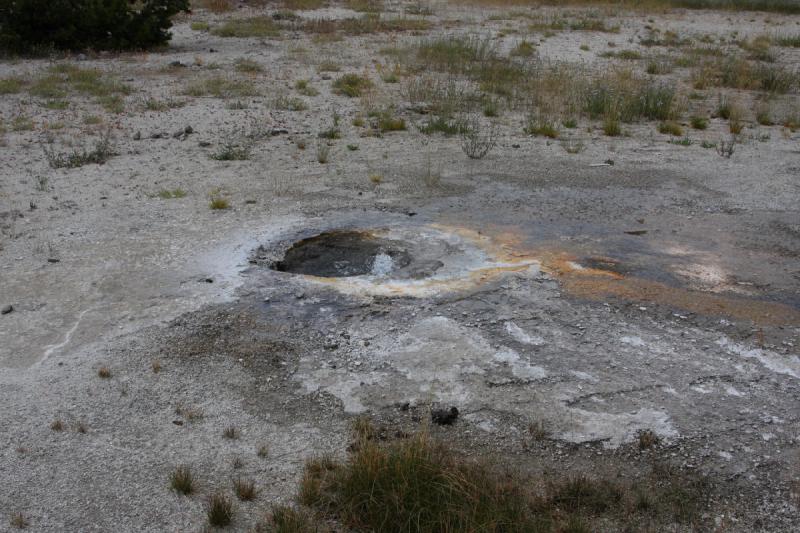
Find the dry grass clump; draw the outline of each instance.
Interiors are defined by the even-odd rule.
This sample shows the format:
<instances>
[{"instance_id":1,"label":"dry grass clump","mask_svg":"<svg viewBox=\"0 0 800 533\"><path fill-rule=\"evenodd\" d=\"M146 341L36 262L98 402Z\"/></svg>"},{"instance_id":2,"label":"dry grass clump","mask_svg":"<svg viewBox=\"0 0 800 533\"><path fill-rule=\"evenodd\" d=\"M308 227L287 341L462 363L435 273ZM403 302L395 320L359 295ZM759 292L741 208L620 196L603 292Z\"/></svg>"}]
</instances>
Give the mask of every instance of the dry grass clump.
<instances>
[{"instance_id":1,"label":"dry grass clump","mask_svg":"<svg viewBox=\"0 0 800 533\"><path fill-rule=\"evenodd\" d=\"M258 491L253 480L242 478L237 478L233 481L234 491L240 501L251 501L256 498Z\"/></svg>"},{"instance_id":2,"label":"dry grass clump","mask_svg":"<svg viewBox=\"0 0 800 533\"><path fill-rule=\"evenodd\" d=\"M618 33L620 29L618 25L609 25L599 11L590 11L579 14L564 12L555 15L535 17L533 22L529 24L530 31L560 31L564 30L579 31L590 31L599 32Z\"/></svg>"},{"instance_id":3,"label":"dry grass clump","mask_svg":"<svg viewBox=\"0 0 800 533\"><path fill-rule=\"evenodd\" d=\"M194 491L194 478L189 467L184 465L182 465L175 468L175 469L170 475L170 488L181 494L188 495Z\"/></svg>"},{"instance_id":4,"label":"dry grass clump","mask_svg":"<svg viewBox=\"0 0 800 533\"><path fill-rule=\"evenodd\" d=\"M800 48L800 34L796 34L794 35L780 35L775 38L774 41L776 45L784 47L791 47Z\"/></svg>"},{"instance_id":5,"label":"dry grass clump","mask_svg":"<svg viewBox=\"0 0 800 533\"><path fill-rule=\"evenodd\" d=\"M537 480L524 479L508 474L499 474L486 464L467 460L422 434L397 442L382 445L356 431L357 441L348 460L341 463L326 457L308 461L298 496L299 502L313 509L322 518L335 521L347 529L368 531L395 532L418 531L554 532L575 531L591 531L588 524L604 523L610 531L622 526L636 530L658 530L678 523L703 528L702 510L708 501L708 486L702 478L689 478L658 463L650 476L627 484L603 476L565 475ZM313 527L302 513L286 509L275 509L272 518L294 523L302 522L311 531Z\"/></svg>"},{"instance_id":6,"label":"dry grass clump","mask_svg":"<svg viewBox=\"0 0 800 533\"><path fill-rule=\"evenodd\" d=\"M388 32L417 32L428 30L431 26L430 22L424 19L403 17L385 17L375 14L367 14L363 16L339 19L314 19L303 22L301 29L306 32L334 37L339 34L352 35L359 35Z\"/></svg>"},{"instance_id":7,"label":"dry grass clump","mask_svg":"<svg viewBox=\"0 0 800 533\"><path fill-rule=\"evenodd\" d=\"M24 81L20 78L13 77L9 78L0 79L0 95L16 94L20 92L24 85Z\"/></svg>"},{"instance_id":8,"label":"dry grass clump","mask_svg":"<svg viewBox=\"0 0 800 533\"><path fill-rule=\"evenodd\" d=\"M529 133L556 137L558 128L554 125L563 120L575 121L581 115L594 120L604 120L606 131L613 135L620 134L620 124L642 119L663 121L675 118L678 112L676 87L665 83L658 83L629 69L613 69L598 75L586 71L575 65L545 62L534 58L501 55L489 39L473 36L449 36L426 39L399 54L399 59L406 62L409 70L428 73L406 81L406 91L409 101L424 103L431 114L422 132L439 131L452 133L458 127L455 118L458 113L468 112L478 105L483 107L488 97L496 106L499 99L507 108L528 108L529 119L526 129ZM441 73L438 78L430 72Z\"/></svg>"},{"instance_id":9,"label":"dry grass clump","mask_svg":"<svg viewBox=\"0 0 800 533\"><path fill-rule=\"evenodd\" d=\"M211 34L221 37L254 38L264 38L277 36L280 32L280 27L271 17L263 16L258 16L245 19L234 19L226 21L221 25L210 30Z\"/></svg>"},{"instance_id":10,"label":"dry grass clump","mask_svg":"<svg viewBox=\"0 0 800 533\"><path fill-rule=\"evenodd\" d=\"M683 135L683 130L680 124L674 121L665 121L660 123L658 129L660 133L664 134L668 134L674 136L679 136Z\"/></svg>"},{"instance_id":11,"label":"dry grass clump","mask_svg":"<svg viewBox=\"0 0 800 533\"><path fill-rule=\"evenodd\" d=\"M584 111L590 118L595 119L615 115L623 122L632 122L638 119L665 120L673 118L676 113L676 89L669 85L657 84L636 76L633 72L626 70L618 70L606 74L591 82L584 96Z\"/></svg>"},{"instance_id":12,"label":"dry grass clump","mask_svg":"<svg viewBox=\"0 0 800 533\"><path fill-rule=\"evenodd\" d=\"M97 373L100 378L106 379L111 378L112 374L111 370L107 367L103 366L99 368Z\"/></svg>"},{"instance_id":13,"label":"dry grass clump","mask_svg":"<svg viewBox=\"0 0 800 533\"><path fill-rule=\"evenodd\" d=\"M350 74L346 74L340 77L333 82L333 88L338 93L352 98L361 96L367 91L373 87L372 81L367 77L352 73Z\"/></svg>"},{"instance_id":14,"label":"dry grass clump","mask_svg":"<svg viewBox=\"0 0 800 533\"><path fill-rule=\"evenodd\" d=\"M263 72L264 70L263 66L256 61L246 58L238 58L235 62L235 66L236 70L240 72L251 73L256 73Z\"/></svg>"},{"instance_id":15,"label":"dry grass clump","mask_svg":"<svg viewBox=\"0 0 800 533\"><path fill-rule=\"evenodd\" d=\"M25 529L29 525L28 521L25 517L21 512L15 512L11 514L9 522L12 527L19 529Z\"/></svg>"},{"instance_id":16,"label":"dry grass clump","mask_svg":"<svg viewBox=\"0 0 800 533\"><path fill-rule=\"evenodd\" d=\"M192 0L192 6L198 8L206 9L215 13L221 13L230 11L234 9L235 5L234 0Z\"/></svg>"},{"instance_id":17,"label":"dry grass clump","mask_svg":"<svg viewBox=\"0 0 800 533\"><path fill-rule=\"evenodd\" d=\"M54 99L61 99L71 92L76 92L99 98L130 94L133 90L128 86L119 82L99 69L83 68L70 63L61 63L48 68L45 74L35 79L28 87L30 94L41 98Z\"/></svg>"},{"instance_id":18,"label":"dry grass clump","mask_svg":"<svg viewBox=\"0 0 800 533\"><path fill-rule=\"evenodd\" d=\"M233 505L229 497L221 492L217 492L209 496L206 506L206 512L208 521L211 526L220 527L226 527L231 524L233 516Z\"/></svg>"},{"instance_id":19,"label":"dry grass clump","mask_svg":"<svg viewBox=\"0 0 800 533\"><path fill-rule=\"evenodd\" d=\"M703 130L707 129L708 125L708 120L704 117L698 116L694 116L690 118L690 123L693 128L699 130Z\"/></svg>"},{"instance_id":20,"label":"dry grass clump","mask_svg":"<svg viewBox=\"0 0 800 533\"><path fill-rule=\"evenodd\" d=\"M618 8L625 7L640 9L661 10L669 8L707 9L759 11L763 11L794 14L800 13L800 7L795 0L538 0L534 2L530 0L456 0L460 2L485 5L528 5L532 4L541 5L554 5L560 7L571 5L576 6L588 5L607 6Z\"/></svg>"},{"instance_id":21,"label":"dry grass clump","mask_svg":"<svg viewBox=\"0 0 800 533\"><path fill-rule=\"evenodd\" d=\"M726 60L718 60L705 62L692 72L692 81L695 89L705 89L711 87L723 87L746 90L759 90L772 93L787 93L796 90L800 84L800 76L796 73L783 66L770 64L762 62L752 62L740 57L732 57Z\"/></svg>"},{"instance_id":22,"label":"dry grass clump","mask_svg":"<svg viewBox=\"0 0 800 533\"><path fill-rule=\"evenodd\" d=\"M90 150L83 148L76 148L69 152L58 152L42 143L42 149L47 160L51 168L75 168L83 166L87 164L103 164L116 155L113 144L113 140L110 127L108 128L95 143L94 148Z\"/></svg>"},{"instance_id":23,"label":"dry grass clump","mask_svg":"<svg viewBox=\"0 0 800 533\"><path fill-rule=\"evenodd\" d=\"M382 0L346 0L346 6L350 9L358 12L371 13L377 13L383 11L385 7Z\"/></svg>"},{"instance_id":24,"label":"dry grass clump","mask_svg":"<svg viewBox=\"0 0 800 533\"><path fill-rule=\"evenodd\" d=\"M290 10L313 10L321 8L325 5L325 0L283 0L283 8Z\"/></svg>"},{"instance_id":25,"label":"dry grass clump","mask_svg":"<svg viewBox=\"0 0 800 533\"><path fill-rule=\"evenodd\" d=\"M267 517L256 525L254 529L255 533L321 533L328 530L323 528L315 522L305 511L286 506L280 505L274 507Z\"/></svg>"}]
</instances>

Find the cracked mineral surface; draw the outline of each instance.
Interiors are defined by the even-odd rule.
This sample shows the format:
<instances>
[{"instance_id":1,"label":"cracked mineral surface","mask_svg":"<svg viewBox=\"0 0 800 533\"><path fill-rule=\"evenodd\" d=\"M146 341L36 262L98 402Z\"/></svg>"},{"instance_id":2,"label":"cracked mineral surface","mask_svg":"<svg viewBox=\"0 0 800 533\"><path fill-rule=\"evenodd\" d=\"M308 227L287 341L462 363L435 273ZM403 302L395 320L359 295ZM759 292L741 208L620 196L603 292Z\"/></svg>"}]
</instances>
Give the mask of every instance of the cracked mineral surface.
<instances>
[{"instance_id":1,"label":"cracked mineral surface","mask_svg":"<svg viewBox=\"0 0 800 533\"><path fill-rule=\"evenodd\" d=\"M233 529L246 531L271 504L293 501L306 458L327 454L345 457L352 419L367 415L391 435L426 430L468 457L483 457L518 471L609 472L629 479L661 462L692 475L708 476L713 490L705 518L720 531L798 532L800 525L800 195L797 133L780 126L752 126L729 160L698 145L682 146L654 136L653 122L626 124L626 136L605 137L596 122L584 122L586 150L572 155L548 139L522 133L522 114L504 115L496 148L482 160L468 159L456 138L410 130L370 136L351 125L366 105L331 90L331 75L319 65L334 56L344 72L374 70L373 58L387 45L387 35L346 36L344 45L300 33L273 40L222 37L189 28L198 19L220 25L226 17L255 15L268 8L244 7L229 15L199 10L176 23L172 45L161 52L90 56L82 64L114 72L136 87L128 112L103 119L116 125L116 156L103 165L49 169L39 146L47 123L72 120L76 137L94 103L80 96L63 112L28 103L28 93L1 96L2 120L24 111L35 119L37 130L8 130L0 144L0 512L0 530L7 530L9 513L22 512L33 531L200 531L205 523L202 497L186 498L169 491L168 476L176 464L191 464L202 494L228 487L236 471L254 478L260 491L257 503L239 504ZM799 16L676 10L652 14L657 26L693 35L735 30L742 39L800 24ZM621 12L619 33L565 31L540 40L538 54L558 60L606 62L593 52L638 36L650 15ZM186 81L231 67L245 55L265 68L251 75L266 95L242 99L184 96ZM494 12L457 4L437 4L431 22L463 31L491 31L509 49L518 38ZM271 129L246 161L219 161L209 156L231 128L256 118ZM267 95L288 93L299 78L320 88L306 112L276 109ZM330 162L322 165L311 151L336 111L343 119ZM0 62L0 77L33 75L49 66L45 58ZM141 99L178 97L187 101L161 112L131 107ZM337 5L300 16L341 17L353 13ZM456 410L446 424L431 424L431 409ZM714 117L705 136L714 141L729 124ZM778 59L793 68L800 64L798 49L785 49ZM180 137L149 135L188 124L193 132ZM209 209L210 196L230 199L229 209ZM392 34L397 46L417 42L420 36ZM420 114L401 100L397 106L410 121ZM655 446L641 447L642 434L653 435ZM236 427L239 439L223 438L226 427Z\"/></svg>"}]
</instances>

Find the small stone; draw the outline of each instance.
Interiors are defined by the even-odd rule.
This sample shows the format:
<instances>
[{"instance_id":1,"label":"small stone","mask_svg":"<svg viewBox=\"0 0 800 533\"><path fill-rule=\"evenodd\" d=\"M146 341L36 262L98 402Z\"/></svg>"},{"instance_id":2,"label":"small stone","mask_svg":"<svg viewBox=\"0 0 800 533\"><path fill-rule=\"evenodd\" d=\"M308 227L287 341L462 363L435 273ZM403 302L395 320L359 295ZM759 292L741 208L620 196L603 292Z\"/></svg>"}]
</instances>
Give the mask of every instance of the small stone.
<instances>
[{"instance_id":1,"label":"small stone","mask_svg":"<svg viewBox=\"0 0 800 533\"><path fill-rule=\"evenodd\" d=\"M134 134L133 139L133 140L140 141L142 137L141 131L138 131Z\"/></svg>"},{"instance_id":2,"label":"small stone","mask_svg":"<svg viewBox=\"0 0 800 533\"><path fill-rule=\"evenodd\" d=\"M0 314L5 315L10 313L14 311L13 305L9 304L4 306L0 310Z\"/></svg>"}]
</instances>

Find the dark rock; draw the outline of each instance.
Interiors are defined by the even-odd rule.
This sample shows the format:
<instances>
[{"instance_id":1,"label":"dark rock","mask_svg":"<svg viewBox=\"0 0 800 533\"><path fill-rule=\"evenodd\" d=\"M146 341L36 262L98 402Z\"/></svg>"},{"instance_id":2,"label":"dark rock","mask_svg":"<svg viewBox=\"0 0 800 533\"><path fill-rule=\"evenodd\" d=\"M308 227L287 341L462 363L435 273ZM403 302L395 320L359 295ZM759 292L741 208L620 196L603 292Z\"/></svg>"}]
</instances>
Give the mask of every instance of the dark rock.
<instances>
[{"instance_id":1,"label":"dark rock","mask_svg":"<svg viewBox=\"0 0 800 533\"><path fill-rule=\"evenodd\" d=\"M193 128L190 126L186 126L186 127L173 133L173 138L176 138L181 140L185 140L189 135L193 133Z\"/></svg>"},{"instance_id":2,"label":"dark rock","mask_svg":"<svg viewBox=\"0 0 800 533\"><path fill-rule=\"evenodd\" d=\"M453 424L458 417L459 413L458 409L454 406L447 409L431 409L431 418L434 423L441 425L449 425Z\"/></svg>"},{"instance_id":3,"label":"dark rock","mask_svg":"<svg viewBox=\"0 0 800 533\"><path fill-rule=\"evenodd\" d=\"M13 305L9 304L4 306L0 310L0 314L5 315L10 313L14 311Z\"/></svg>"},{"instance_id":4,"label":"dark rock","mask_svg":"<svg viewBox=\"0 0 800 533\"><path fill-rule=\"evenodd\" d=\"M138 131L134 134L133 139L133 140L140 141L142 137L141 131Z\"/></svg>"},{"instance_id":5,"label":"dark rock","mask_svg":"<svg viewBox=\"0 0 800 533\"><path fill-rule=\"evenodd\" d=\"M282 128L275 128L271 130L271 136L275 136L283 134L287 134L289 133L288 129Z\"/></svg>"},{"instance_id":6,"label":"dark rock","mask_svg":"<svg viewBox=\"0 0 800 533\"><path fill-rule=\"evenodd\" d=\"M56 258L49 258L46 260L50 263L59 263L60 261L60 259Z\"/></svg>"}]
</instances>

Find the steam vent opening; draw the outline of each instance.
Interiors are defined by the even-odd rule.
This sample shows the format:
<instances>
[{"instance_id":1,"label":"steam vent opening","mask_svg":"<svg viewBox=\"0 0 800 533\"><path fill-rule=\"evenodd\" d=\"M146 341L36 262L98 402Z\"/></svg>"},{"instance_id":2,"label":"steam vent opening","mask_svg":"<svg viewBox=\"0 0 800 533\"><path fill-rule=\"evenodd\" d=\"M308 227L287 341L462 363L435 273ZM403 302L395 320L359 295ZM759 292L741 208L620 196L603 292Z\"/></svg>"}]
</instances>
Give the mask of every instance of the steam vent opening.
<instances>
[{"instance_id":1,"label":"steam vent opening","mask_svg":"<svg viewBox=\"0 0 800 533\"><path fill-rule=\"evenodd\" d=\"M423 277L437 269L442 264L434 265L428 264L426 268L411 268L414 259L409 249L409 243L403 241L379 237L365 231L329 231L297 242L286 251L283 259L272 264L271 268L278 271L331 278L360 276L397 277Z\"/></svg>"}]
</instances>

